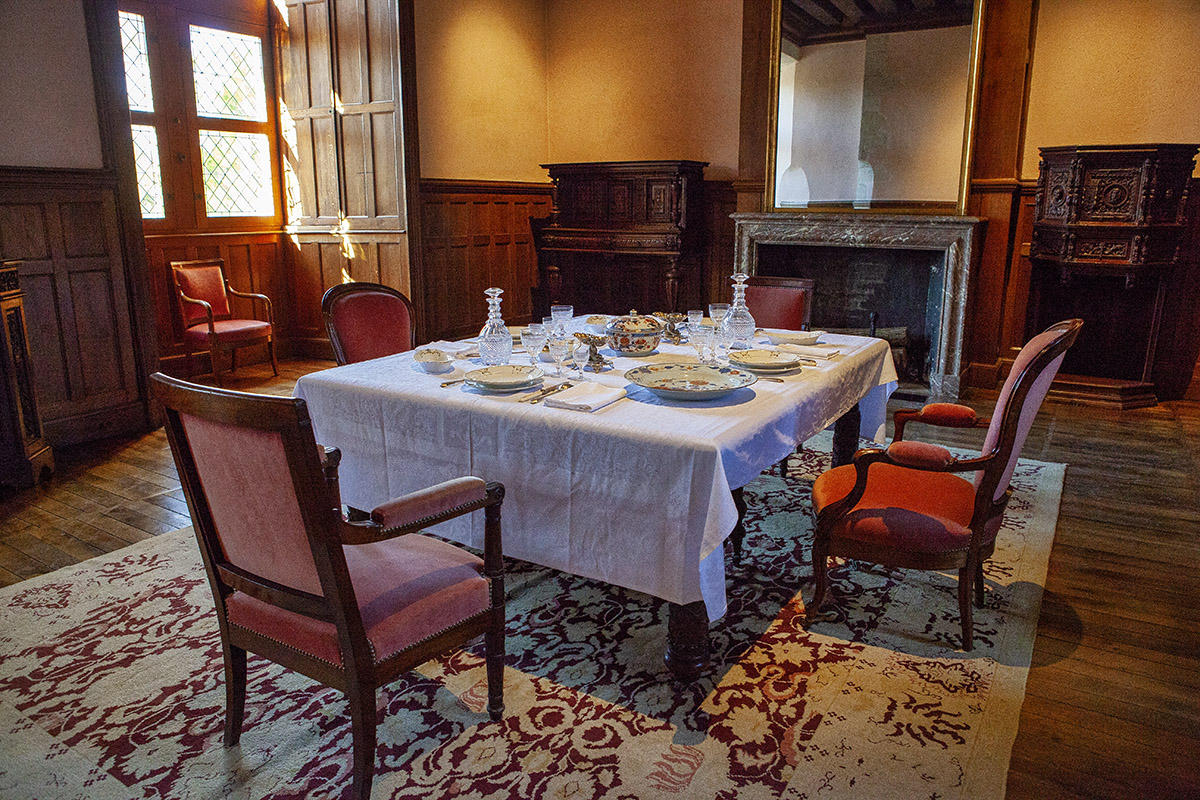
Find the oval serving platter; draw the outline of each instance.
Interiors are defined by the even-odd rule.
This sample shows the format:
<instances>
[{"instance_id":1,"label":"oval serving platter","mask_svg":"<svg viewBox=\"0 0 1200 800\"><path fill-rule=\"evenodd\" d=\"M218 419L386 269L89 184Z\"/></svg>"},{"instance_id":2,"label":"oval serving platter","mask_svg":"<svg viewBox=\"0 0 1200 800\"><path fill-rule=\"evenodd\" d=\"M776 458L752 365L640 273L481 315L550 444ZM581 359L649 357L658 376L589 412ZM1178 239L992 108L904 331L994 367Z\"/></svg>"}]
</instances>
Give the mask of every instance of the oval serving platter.
<instances>
[{"instance_id":1,"label":"oval serving platter","mask_svg":"<svg viewBox=\"0 0 1200 800\"><path fill-rule=\"evenodd\" d=\"M748 371L731 367L718 367L689 363L663 363L646 365L626 371L623 376L632 383L666 399L692 401L716 399L757 382L757 377Z\"/></svg>"}]
</instances>

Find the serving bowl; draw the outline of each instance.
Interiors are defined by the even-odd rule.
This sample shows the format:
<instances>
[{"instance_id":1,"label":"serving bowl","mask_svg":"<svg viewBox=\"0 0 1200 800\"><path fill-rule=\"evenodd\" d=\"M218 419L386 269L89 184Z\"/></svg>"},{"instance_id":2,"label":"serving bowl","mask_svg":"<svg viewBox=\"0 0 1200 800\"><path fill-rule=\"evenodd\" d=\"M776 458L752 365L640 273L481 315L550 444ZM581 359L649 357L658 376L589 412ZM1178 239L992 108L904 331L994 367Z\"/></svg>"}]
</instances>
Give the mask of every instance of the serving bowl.
<instances>
[{"instance_id":1,"label":"serving bowl","mask_svg":"<svg viewBox=\"0 0 1200 800\"><path fill-rule=\"evenodd\" d=\"M640 314L634 309L629 314L611 319L605 327L604 332L607 337L608 348L620 354L635 356L646 355L654 352L662 339L665 327L662 321L653 316Z\"/></svg>"},{"instance_id":2,"label":"serving bowl","mask_svg":"<svg viewBox=\"0 0 1200 800\"><path fill-rule=\"evenodd\" d=\"M825 333L824 331L778 331L764 330L763 333L771 344L776 345L784 344L807 345L812 345L817 343L821 335Z\"/></svg>"},{"instance_id":3,"label":"serving bowl","mask_svg":"<svg viewBox=\"0 0 1200 800\"><path fill-rule=\"evenodd\" d=\"M453 359L443 351L431 348L416 350L413 357L418 367L429 374L438 374L448 372L453 369Z\"/></svg>"}]
</instances>

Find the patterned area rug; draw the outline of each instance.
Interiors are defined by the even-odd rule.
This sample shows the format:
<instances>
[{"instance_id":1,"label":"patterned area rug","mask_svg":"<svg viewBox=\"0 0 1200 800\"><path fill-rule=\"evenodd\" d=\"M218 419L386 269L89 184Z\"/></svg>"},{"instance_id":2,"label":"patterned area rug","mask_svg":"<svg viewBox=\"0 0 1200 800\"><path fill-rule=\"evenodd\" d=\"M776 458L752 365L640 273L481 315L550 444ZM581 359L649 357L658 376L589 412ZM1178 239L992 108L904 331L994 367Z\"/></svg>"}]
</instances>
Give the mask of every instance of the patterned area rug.
<instances>
[{"instance_id":1,"label":"patterned area rug","mask_svg":"<svg viewBox=\"0 0 1200 800\"><path fill-rule=\"evenodd\" d=\"M711 629L716 667L694 688L675 686L662 663L667 607L655 598L518 562L509 564L507 711L501 723L487 721L481 646L430 662L381 690L375 798L926 798L1002 798L1063 484L1064 465L1023 461L1014 478L1016 490L995 557L987 566L987 608L976 612L977 644L971 655L959 652L955 578L845 562L832 571L835 604L820 621L806 625L801 594L812 597L810 482L828 463L828 454L808 451L793 458L788 479L764 475L748 487L747 552L741 565L729 564L729 614ZM186 529L0 591L0 798L297 798L338 796L349 789L350 726L340 694L251 655L245 727L240 748L225 750L221 743L224 700L218 635L209 590L191 531Z\"/></svg>"}]
</instances>

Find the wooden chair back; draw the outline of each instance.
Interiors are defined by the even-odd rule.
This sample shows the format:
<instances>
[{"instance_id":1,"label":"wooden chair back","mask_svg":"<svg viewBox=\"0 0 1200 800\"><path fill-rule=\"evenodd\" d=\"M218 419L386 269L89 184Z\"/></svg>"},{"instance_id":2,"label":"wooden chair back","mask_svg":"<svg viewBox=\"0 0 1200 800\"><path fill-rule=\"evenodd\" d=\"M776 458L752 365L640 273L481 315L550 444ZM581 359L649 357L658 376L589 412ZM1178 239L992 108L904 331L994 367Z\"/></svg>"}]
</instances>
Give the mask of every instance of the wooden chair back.
<instances>
[{"instance_id":1,"label":"wooden chair back","mask_svg":"<svg viewBox=\"0 0 1200 800\"><path fill-rule=\"evenodd\" d=\"M353 282L332 286L322 297L322 312L335 357L339 364L355 363L410 350L415 346L415 312L409 299L396 289L381 284L365 282Z\"/></svg>"},{"instance_id":2,"label":"wooden chair back","mask_svg":"<svg viewBox=\"0 0 1200 800\"><path fill-rule=\"evenodd\" d=\"M812 279L762 276L750 276L747 282L746 303L758 326L791 330L808 330L811 318L811 305L814 283Z\"/></svg>"}]
</instances>

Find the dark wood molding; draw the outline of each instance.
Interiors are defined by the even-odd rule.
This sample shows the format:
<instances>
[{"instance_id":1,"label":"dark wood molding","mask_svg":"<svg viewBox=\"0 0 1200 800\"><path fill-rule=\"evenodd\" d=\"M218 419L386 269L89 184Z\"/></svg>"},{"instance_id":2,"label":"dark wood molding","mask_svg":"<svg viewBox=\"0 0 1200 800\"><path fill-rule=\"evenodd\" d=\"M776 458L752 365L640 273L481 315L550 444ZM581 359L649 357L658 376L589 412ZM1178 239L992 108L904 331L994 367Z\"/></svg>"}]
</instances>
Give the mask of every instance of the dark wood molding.
<instances>
[{"instance_id":1,"label":"dark wood molding","mask_svg":"<svg viewBox=\"0 0 1200 800\"><path fill-rule=\"evenodd\" d=\"M553 184L549 182L535 182L430 178L421 178L420 189L423 194L445 193L456 194L474 193L485 194L536 194L541 193L551 197L553 193Z\"/></svg>"},{"instance_id":2,"label":"dark wood molding","mask_svg":"<svg viewBox=\"0 0 1200 800\"><path fill-rule=\"evenodd\" d=\"M734 185L738 193L737 210L743 212L763 211L763 199L768 161L767 157L769 129L773 121L768 113L771 106L771 79L773 47L772 3L767 0L743 0L742 15L742 40L738 175Z\"/></svg>"},{"instance_id":3,"label":"dark wood molding","mask_svg":"<svg viewBox=\"0 0 1200 800\"><path fill-rule=\"evenodd\" d=\"M418 95L416 74L414 0L398 0L400 94L401 106L401 136L404 164L403 171L406 213L407 286L397 287L407 291L409 297L423 297L426 293L427 279L423 247L423 229L419 145ZM428 323L424 309L417 308L415 324L418 338L428 333Z\"/></svg>"}]
</instances>

